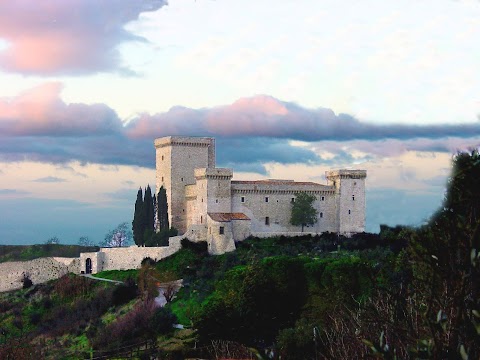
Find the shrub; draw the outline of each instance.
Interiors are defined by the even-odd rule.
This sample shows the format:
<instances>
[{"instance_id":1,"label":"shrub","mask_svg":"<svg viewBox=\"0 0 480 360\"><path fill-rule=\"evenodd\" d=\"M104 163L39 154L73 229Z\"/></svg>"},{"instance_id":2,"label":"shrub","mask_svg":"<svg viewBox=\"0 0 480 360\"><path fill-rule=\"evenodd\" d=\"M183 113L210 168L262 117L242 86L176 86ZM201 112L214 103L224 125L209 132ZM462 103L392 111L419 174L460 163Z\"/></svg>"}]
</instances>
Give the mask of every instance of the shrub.
<instances>
[{"instance_id":1,"label":"shrub","mask_svg":"<svg viewBox=\"0 0 480 360\"><path fill-rule=\"evenodd\" d=\"M173 324L177 323L177 317L172 312L169 308L161 307L156 309L150 319L150 326L156 334L165 334L173 330Z\"/></svg>"},{"instance_id":2,"label":"shrub","mask_svg":"<svg viewBox=\"0 0 480 360\"><path fill-rule=\"evenodd\" d=\"M122 305L132 300L137 296L138 292L138 288L134 280L130 278L125 284L121 284L116 287L113 291L112 296L112 305L117 306Z\"/></svg>"}]
</instances>

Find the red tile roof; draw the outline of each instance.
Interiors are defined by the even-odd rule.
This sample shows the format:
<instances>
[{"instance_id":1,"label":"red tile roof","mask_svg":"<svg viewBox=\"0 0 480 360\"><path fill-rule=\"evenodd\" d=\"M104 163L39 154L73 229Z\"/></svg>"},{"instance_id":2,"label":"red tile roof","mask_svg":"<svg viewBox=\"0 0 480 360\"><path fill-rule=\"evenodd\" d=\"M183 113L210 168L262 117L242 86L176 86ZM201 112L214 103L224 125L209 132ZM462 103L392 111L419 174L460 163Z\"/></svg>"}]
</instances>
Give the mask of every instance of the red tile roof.
<instances>
[{"instance_id":1,"label":"red tile roof","mask_svg":"<svg viewBox=\"0 0 480 360\"><path fill-rule=\"evenodd\" d=\"M228 222L232 220L251 220L243 213L208 213L208 214L213 221L220 222Z\"/></svg>"}]
</instances>

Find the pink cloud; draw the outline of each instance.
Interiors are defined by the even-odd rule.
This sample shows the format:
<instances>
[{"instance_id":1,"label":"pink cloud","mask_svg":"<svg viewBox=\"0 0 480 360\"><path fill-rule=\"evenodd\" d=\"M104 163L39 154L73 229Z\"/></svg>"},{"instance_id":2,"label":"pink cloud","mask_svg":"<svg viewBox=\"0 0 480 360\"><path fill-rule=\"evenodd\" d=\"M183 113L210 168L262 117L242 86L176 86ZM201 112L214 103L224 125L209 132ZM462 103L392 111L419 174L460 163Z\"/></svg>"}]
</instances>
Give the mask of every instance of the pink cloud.
<instances>
[{"instance_id":1,"label":"pink cloud","mask_svg":"<svg viewBox=\"0 0 480 360\"><path fill-rule=\"evenodd\" d=\"M166 0L138 0L134 1L112 0L107 1L95 0L14 0L16 1L0 0L0 37L10 45L0 53L0 67L7 71L42 75L87 73L101 71L121 70L121 61L117 46L123 42L133 40L144 40L125 30L124 26L129 22L137 19L142 12L156 10L166 4Z\"/></svg>"},{"instance_id":2,"label":"pink cloud","mask_svg":"<svg viewBox=\"0 0 480 360\"><path fill-rule=\"evenodd\" d=\"M65 136L83 136L89 134L104 134L119 131L122 125L120 120L114 111L104 104L95 104L91 105L81 104L65 104L60 97L61 84L57 82L50 82L24 92L14 98L0 98L0 134L4 136L21 136L42 135Z\"/></svg>"}]
</instances>

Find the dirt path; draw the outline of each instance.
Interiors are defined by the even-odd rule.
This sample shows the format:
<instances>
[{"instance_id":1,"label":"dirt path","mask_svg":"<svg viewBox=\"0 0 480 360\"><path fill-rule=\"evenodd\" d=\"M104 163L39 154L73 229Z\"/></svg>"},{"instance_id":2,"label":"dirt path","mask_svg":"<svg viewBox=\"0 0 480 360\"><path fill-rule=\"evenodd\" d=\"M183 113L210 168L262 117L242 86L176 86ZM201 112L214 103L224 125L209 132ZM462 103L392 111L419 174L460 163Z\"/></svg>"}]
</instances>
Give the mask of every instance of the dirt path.
<instances>
[{"instance_id":1,"label":"dirt path","mask_svg":"<svg viewBox=\"0 0 480 360\"><path fill-rule=\"evenodd\" d=\"M82 276L95 280L110 282L119 284L123 284L123 282L121 281L114 280L102 278L96 277L91 274L83 274L79 275Z\"/></svg>"}]
</instances>

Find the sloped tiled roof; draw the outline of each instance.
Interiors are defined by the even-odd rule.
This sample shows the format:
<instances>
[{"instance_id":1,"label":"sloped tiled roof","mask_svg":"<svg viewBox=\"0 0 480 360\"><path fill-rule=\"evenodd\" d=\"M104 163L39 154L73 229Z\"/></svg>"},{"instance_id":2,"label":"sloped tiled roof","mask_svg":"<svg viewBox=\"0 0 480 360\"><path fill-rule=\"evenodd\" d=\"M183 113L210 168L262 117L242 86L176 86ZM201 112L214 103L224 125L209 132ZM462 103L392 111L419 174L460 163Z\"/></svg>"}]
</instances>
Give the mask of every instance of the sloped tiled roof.
<instances>
[{"instance_id":1,"label":"sloped tiled roof","mask_svg":"<svg viewBox=\"0 0 480 360\"><path fill-rule=\"evenodd\" d=\"M220 222L228 222L232 220L250 220L249 216L248 218L244 213L208 213L208 214L213 221Z\"/></svg>"}]
</instances>

